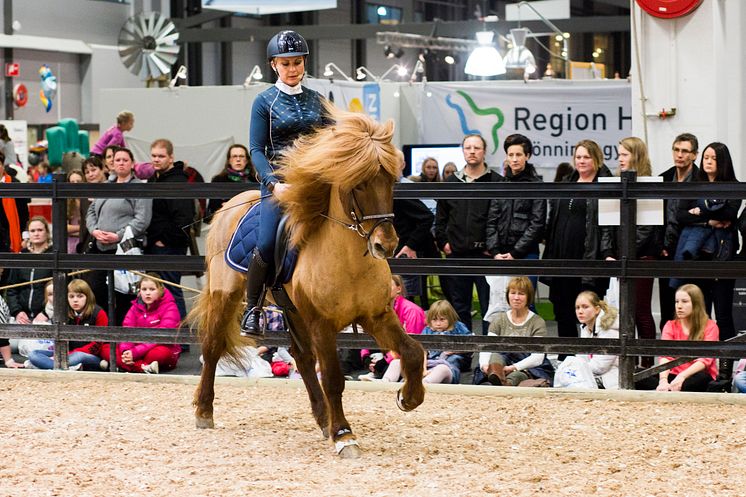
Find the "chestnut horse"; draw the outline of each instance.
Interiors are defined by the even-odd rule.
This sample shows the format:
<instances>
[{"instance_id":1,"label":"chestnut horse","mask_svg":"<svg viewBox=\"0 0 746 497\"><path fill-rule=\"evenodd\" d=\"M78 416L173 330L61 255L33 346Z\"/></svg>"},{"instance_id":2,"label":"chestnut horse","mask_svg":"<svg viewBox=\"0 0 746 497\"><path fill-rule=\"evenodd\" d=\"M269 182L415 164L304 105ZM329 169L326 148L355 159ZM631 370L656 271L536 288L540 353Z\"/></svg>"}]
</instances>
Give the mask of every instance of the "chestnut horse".
<instances>
[{"instance_id":1,"label":"chestnut horse","mask_svg":"<svg viewBox=\"0 0 746 497\"><path fill-rule=\"evenodd\" d=\"M336 334L351 323L358 323L383 348L400 354L405 382L397 397L400 409L412 410L423 402L423 350L419 343L406 334L391 306L390 290L391 274L386 258L393 255L398 239L392 224L393 186L399 172L400 156L391 142L394 126L391 120L383 125L361 114L346 112L326 106L332 123L298 139L281 159L278 174L289 187L278 198L288 216L291 243L300 250L292 280L284 287L297 309L288 313L288 320L293 330L290 349L307 390L313 415L325 438L330 438L341 458L359 457L361 451L343 411L342 396L345 386L337 355ZM198 329L204 361L199 385L195 393L195 415L197 428L213 428L214 371L221 356L235 357L238 347L251 342L239 335L239 317L244 307L245 277L227 266L223 254L240 218L259 198L259 191L246 191L228 201L213 219L207 240L206 257L207 284L187 318ZM320 384L315 369L317 361L320 369Z\"/></svg>"}]
</instances>

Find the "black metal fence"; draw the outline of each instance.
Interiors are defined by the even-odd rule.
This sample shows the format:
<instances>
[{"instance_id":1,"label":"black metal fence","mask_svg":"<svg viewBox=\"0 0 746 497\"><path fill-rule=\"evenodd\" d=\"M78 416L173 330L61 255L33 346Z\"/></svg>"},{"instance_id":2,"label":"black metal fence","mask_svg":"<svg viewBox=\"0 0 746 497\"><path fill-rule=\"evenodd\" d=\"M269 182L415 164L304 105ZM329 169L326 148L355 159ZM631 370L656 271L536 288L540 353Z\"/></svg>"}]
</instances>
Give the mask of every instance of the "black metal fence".
<instances>
[{"instance_id":1,"label":"black metal fence","mask_svg":"<svg viewBox=\"0 0 746 497\"><path fill-rule=\"evenodd\" d=\"M516 275L618 277L620 284L620 339L534 338L472 336L415 336L425 347L462 351L511 351L561 353L592 353L620 356L620 386L626 389L634 388L634 361L636 356L659 356L738 358L746 356L746 344L737 338L726 342L690 342L635 339L633 279L654 277L721 278L738 278L746 275L746 262L660 261L635 261L636 200L669 198L746 198L746 183L636 183L634 173L623 173L620 183L474 183L398 184L395 191L397 198L524 198L537 199L583 197L589 199L620 199L620 255L617 261L557 260L423 259L391 259L389 263L393 273L411 275ZM53 184L0 184L0 197L44 197L52 199L54 252L45 254L0 254L0 265L5 268L32 267L52 269L55 288L65 288L67 272L80 269L110 270L114 269L199 271L205 268L203 258L195 256L122 256L66 254L66 244L58 241L66 239L67 198L226 198L245 190L245 185L235 184L85 184L64 183L64 175L57 175ZM65 368L67 364L67 340L146 341L164 343L186 343L196 339L190 330L110 327L80 327L58 324L52 326L0 324L0 337L35 338L51 338L55 340L55 367ZM360 348L374 346L373 338L363 334L339 334L338 339L339 348ZM66 291L54 293L55 316L66 316ZM265 340L267 345L289 345L289 337L284 334L270 335ZM655 367L645 375L656 373Z\"/></svg>"}]
</instances>

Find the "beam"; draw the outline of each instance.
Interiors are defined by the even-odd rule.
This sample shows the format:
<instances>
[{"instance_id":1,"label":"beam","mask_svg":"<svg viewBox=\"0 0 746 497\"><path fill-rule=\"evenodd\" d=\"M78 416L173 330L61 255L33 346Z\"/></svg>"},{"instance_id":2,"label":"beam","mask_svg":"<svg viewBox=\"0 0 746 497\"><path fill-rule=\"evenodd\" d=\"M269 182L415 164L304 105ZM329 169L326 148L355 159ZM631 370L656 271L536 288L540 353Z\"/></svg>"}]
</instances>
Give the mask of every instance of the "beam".
<instances>
[{"instance_id":1,"label":"beam","mask_svg":"<svg viewBox=\"0 0 746 497\"><path fill-rule=\"evenodd\" d=\"M630 9L630 1L628 0L595 0L596 3L601 4L611 5L612 6L626 9Z\"/></svg>"},{"instance_id":2,"label":"beam","mask_svg":"<svg viewBox=\"0 0 746 497\"><path fill-rule=\"evenodd\" d=\"M181 30L197 27L201 25L228 17L233 17L231 12L208 10L187 18L173 18L171 19L180 31Z\"/></svg>"},{"instance_id":3,"label":"beam","mask_svg":"<svg viewBox=\"0 0 746 497\"><path fill-rule=\"evenodd\" d=\"M485 25L478 20L473 21L410 23L395 25L367 24L311 25L301 27L291 26L258 27L244 28L206 28L202 29L188 28L180 33L179 43L200 42L225 42L267 40L279 31L286 29L300 29L306 40L347 39L366 39L375 38L377 32L394 31L432 36L435 27L437 36L463 38L465 34L483 30ZM594 16L592 17L576 17L569 19L555 21L556 26L564 32L581 33L630 32L630 16ZM505 32L516 26L515 22L499 21L495 23L487 23L487 28ZM529 21L520 24L536 32L542 32L547 28L540 21Z\"/></svg>"}]
</instances>

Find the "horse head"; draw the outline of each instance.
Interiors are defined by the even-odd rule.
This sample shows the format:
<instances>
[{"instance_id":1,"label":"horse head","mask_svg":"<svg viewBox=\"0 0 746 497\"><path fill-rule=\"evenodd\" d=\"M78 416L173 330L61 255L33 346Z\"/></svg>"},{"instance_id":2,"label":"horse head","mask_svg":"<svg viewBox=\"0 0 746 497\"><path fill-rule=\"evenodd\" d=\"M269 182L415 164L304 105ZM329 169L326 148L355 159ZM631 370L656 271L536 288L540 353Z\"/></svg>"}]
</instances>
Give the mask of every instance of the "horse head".
<instances>
[{"instance_id":1,"label":"horse head","mask_svg":"<svg viewBox=\"0 0 746 497\"><path fill-rule=\"evenodd\" d=\"M393 187L399 172L400 154L392 143L394 125L392 120L382 124L362 114L347 112L328 104L325 111L332 123L296 140L293 146L283 154L278 175L291 185L279 198L289 216L292 243L300 248L318 233L322 224L330 222L347 227L366 239L368 251L374 258L384 259L393 255L399 240L393 227Z\"/></svg>"}]
</instances>

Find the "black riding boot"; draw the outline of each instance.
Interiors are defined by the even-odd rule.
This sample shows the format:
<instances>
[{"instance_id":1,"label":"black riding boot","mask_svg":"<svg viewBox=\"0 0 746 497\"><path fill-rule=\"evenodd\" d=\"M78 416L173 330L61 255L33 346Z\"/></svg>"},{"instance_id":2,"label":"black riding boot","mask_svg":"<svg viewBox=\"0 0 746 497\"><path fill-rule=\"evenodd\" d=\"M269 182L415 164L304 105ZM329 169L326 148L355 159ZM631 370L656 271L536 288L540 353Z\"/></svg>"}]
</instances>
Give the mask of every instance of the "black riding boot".
<instances>
[{"instance_id":1,"label":"black riding boot","mask_svg":"<svg viewBox=\"0 0 746 497\"><path fill-rule=\"evenodd\" d=\"M241 336L262 336L263 333L259 325L259 320L261 312L261 302L258 300L263 296L268 266L261 256L258 249L254 248L252 259L247 272L247 303L246 310L241 321Z\"/></svg>"}]
</instances>

